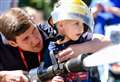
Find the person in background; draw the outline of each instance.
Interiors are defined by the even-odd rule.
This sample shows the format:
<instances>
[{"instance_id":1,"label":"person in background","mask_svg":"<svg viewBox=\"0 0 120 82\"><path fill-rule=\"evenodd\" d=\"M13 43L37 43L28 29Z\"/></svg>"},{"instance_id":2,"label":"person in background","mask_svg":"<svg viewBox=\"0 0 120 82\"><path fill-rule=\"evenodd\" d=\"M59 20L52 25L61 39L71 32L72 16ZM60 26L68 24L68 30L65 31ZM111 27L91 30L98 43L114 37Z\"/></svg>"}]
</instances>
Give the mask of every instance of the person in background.
<instances>
[{"instance_id":1,"label":"person in background","mask_svg":"<svg viewBox=\"0 0 120 82\"><path fill-rule=\"evenodd\" d=\"M101 0L103 1L99 0L93 0L90 6L94 9L91 10L93 10L94 20L95 18L95 23L94 32L96 33L105 35L105 34L107 30L104 29L106 29L106 25L107 26L118 24L120 23L120 17L117 15L113 13L106 11L107 9L105 8L114 7L120 8L120 4L119 6L120 2L120 0Z\"/></svg>"},{"instance_id":2,"label":"person in background","mask_svg":"<svg viewBox=\"0 0 120 82\"><path fill-rule=\"evenodd\" d=\"M13 7L17 7L18 5L19 0L6 0L8 1L4 0L1 0L0 3L0 14L8 10Z\"/></svg>"}]
</instances>

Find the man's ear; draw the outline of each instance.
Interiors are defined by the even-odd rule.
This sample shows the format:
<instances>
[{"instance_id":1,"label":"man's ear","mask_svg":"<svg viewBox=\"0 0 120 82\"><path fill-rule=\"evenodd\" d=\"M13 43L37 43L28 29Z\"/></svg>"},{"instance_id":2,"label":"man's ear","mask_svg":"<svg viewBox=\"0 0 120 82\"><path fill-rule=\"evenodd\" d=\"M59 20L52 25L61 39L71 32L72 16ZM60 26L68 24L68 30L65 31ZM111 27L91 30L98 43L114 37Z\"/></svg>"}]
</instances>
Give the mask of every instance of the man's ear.
<instances>
[{"instance_id":1,"label":"man's ear","mask_svg":"<svg viewBox=\"0 0 120 82\"><path fill-rule=\"evenodd\" d=\"M14 41L10 40L9 39L8 44L14 47L18 47L17 43Z\"/></svg>"}]
</instances>

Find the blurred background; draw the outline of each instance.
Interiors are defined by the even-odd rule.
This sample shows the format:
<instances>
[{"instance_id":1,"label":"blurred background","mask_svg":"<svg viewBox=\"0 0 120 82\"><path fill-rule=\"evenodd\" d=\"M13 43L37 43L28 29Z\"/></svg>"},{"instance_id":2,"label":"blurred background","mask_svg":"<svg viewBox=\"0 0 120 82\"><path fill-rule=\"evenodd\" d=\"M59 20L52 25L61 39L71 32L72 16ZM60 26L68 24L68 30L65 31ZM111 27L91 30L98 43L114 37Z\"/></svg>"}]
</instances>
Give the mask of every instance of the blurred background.
<instances>
[{"instance_id":1,"label":"blurred background","mask_svg":"<svg viewBox=\"0 0 120 82\"><path fill-rule=\"evenodd\" d=\"M7 10L12 7L31 7L43 12L44 16L44 19L47 19L47 16L48 18L53 7L53 4L58 0L0 0L0 13L1 13Z\"/></svg>"},{"instance_id":2,"label":"blurred background","mask_svg":"<svg viewBox=\"0 0 120 82\"><path fill-rule=\"evenodd\" d=\"M17 7L15 6L20 7L31 7L43 12L44 15L44 19L47 19L49 16L54 4L57 0L0 0L0 13L1 13L12 7ZM87 3L90 4L91 0L83 0Z\"/></svg>"}]
</instances>

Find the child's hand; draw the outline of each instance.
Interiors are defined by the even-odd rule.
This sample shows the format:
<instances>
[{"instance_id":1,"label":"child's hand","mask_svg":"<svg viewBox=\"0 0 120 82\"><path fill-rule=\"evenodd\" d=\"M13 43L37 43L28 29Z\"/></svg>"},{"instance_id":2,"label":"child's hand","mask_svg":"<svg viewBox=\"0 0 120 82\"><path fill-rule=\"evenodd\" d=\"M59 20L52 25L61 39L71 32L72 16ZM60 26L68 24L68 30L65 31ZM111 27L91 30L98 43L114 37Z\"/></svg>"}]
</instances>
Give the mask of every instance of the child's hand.
<instances>
[{"instance_id":1,"label":"child's hand","mask_svg":"<svg viewBox=\"0 0 120 82\"><path fill-rule=\"evenodd\" d=\"M72 48L69 47L59 52L56 56L56 57L60 63L61 62L71 59L72 57L73 59L74 54L74 50L73 52Z\"/></svg>"},{"instance_id":2,"label":"child's hand","mask_svg":"<svg viewBox=\"0 0 120 82\"><path fill-rule=\"evenodd\" d=\"M53 78L51 82L64 82L64 79L60 76L57 76L53 77Z\"/></svg>"}]
</instances>

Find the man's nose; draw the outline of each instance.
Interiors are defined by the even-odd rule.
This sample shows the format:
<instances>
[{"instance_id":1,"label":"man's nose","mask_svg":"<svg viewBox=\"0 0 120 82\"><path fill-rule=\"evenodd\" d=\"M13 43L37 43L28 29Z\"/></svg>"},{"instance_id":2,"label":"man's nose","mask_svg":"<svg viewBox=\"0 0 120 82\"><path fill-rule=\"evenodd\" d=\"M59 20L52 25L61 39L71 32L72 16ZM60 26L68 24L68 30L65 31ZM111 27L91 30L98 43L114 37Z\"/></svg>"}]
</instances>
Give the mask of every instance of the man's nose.
<instances>
[{"instance_id":1,"label":"man's nose","mask_svg":"<svg viewBox=\"0 0 120 82\"><path fill-rule=\"evenodd\" d=\"M34 36L32 36L31 42L34 44L40 43L38 42L40 41L38 37Z\"/></svg>"}]
</instances>

